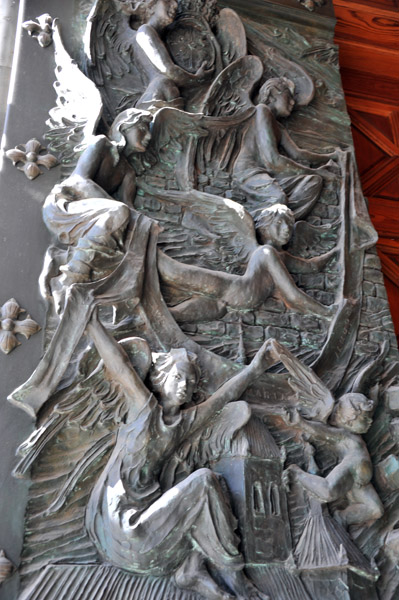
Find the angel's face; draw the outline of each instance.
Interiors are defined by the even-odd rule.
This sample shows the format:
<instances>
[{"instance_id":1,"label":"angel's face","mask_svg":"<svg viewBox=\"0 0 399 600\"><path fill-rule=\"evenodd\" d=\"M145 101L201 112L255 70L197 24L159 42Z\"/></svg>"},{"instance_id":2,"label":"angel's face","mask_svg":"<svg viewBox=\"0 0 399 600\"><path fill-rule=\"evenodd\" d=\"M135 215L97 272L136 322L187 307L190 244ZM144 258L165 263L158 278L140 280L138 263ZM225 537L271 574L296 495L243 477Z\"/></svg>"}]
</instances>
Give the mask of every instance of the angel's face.
<instances>
[{"instance_id":1,"label":"angel's face","mask_svg":"<svg viewBox=\"0 0 399 600\"><path fill-rule=\"evenodd\" d=\"M271 222L265 225L260 225L257 229L263 243L272 245L277 248L280 248L288 243L293 233L293 225L290 219L285 215L277 212Z\"/></svg>"},{"instance_id":2,"label":"angel's face","mask_svg":"<svg viewBox=\"0 0 399 600\"><path fill-rule=\"evenodd\" d=\"M127 149L128 153L137 152L141 153L146 151L148 145L151 139L151 135L148 123L141 122L127 129L123 129L123 134L126 140L127 144Z\"/></svg>"},{"instance_id":3,"label":"angel's face","mask_svg":"<svg viewBox=\"0 0 399 600\"><path fill-rule=\"evenodd\" d=\"M289 89L287 87L280 92L276 90L273 92L269 101L269 106L276 117L280 118L284 118L290 116L295 105L295 101Z\"/></svg>"},{"instance_id":4,"label":"angel's face","mask_svg":"<svg viewBox=\"0 0 399 600\"><path fill-rule=\"evenodd\" d=\"M367 398L362 394L354 393L348 393L340 398L335 417L335 424L344 428L354 433L363 434L367 432L372 423L372 415L374 406L372 401Z\"/></svg>"},{"instance_id":5,"label":"angel's face","mask_svg":"<svg viewBox=\"0 0 399 600\"><path fill-rule=\"evenodd\" d=\"M189 361L177 361L171 368L163 385L161 396L161 400L164 410L168 410L169 412L178 410L180 406L191 401L197 382L197 374L194 365Z\"/></svg>"}]
</instances>

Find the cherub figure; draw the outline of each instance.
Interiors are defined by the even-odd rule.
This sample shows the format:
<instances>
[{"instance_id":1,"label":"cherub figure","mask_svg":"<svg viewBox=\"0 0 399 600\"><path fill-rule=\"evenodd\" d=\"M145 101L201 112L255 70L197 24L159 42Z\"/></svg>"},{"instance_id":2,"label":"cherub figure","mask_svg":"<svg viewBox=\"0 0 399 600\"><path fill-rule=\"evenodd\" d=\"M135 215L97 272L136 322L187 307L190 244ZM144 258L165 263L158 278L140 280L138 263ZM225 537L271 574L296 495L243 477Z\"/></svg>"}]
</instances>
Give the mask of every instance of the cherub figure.
<instances>
[{"instance_id":1,"label":"cherub figure","mask_svg":"<svg viewBox=\"0 0 399 600\"><path fill-rule=\"evenodd\" d=\"M246 222L247 236L245 243L248 249L249 259L245 272L242 276L180 263L158 249L158 269L162 283L175 287L193 294L191 298L169 308L177 322L197 322L222 318L229 308L237 310L254 309L266 300L272 293L277 294L288 307L303 313L311 313L322 318L332 315L332 308L324 306L297 287L288 270L300 273L316 272L332 258L335 251L309 259L296 257L282 250L291 238L294 225L294 215L286 205L276 204L260 211L255 219L255 225L260 245L256 239L255 231ZM242 222L250 220L249 215L243 211Z\"/></svg>"},{"instance_id":2,"label":"cherub figure","mask_svg":"<svg viewBox=\"0 0 399 600\"><path fill-rule=\"evenodd\" d=\"M383 506L376 491L370 482L373 474L372 464L366 445L361 436L368 430L372 422L373 402L360 393L346 393L337 401L328 424L312 421L302 418L296 409L287 414L285 420L288 425L304 433L308 441L317 449L322 447L337 459L337 464L326 477L306 472L295 464L290 464L286 471L286 475L292 483L296 483L303 487L308 493L324 504L345 499L348 505L341 510L336 510L334 516L347 526L354 525L363 525L379 519L383 513Z\"/></svg>"},{"instance_id":3,"label":"cherub figure","mask_svg":"<svg viewBox=\"0 0 399 600\"><path fill-rule=\"evenodd\" d=\"M88 332L104 362L109 378L119 386L129 406L125 422L120 426L115 447L103 472L93 490L86 510L86 528L104 559L121 568L137 574L158 576L173 575L177 586L199 593L209 600L266 600L267 596L258 591L246 578L243 571L243 558L238 549L238 540L234 532L236 522L217 476L208 468L199 468L171 487L166 484L169 462L183 441L210 427L216 427L219 420L227 419L223 430L237 430L246 423L251 413L246 402L230 405L231 411L225 412L229 403L239 400L248 386L278 359L272 340L265 342L250 364L226 382L204 402L193 406L191 400L200 375L195 355L183 349L175 349L157 357L149 381L158 399L150 392L136 373L123 349L105 330L94 314L88 326ZM228 591L224 591L210 574L216 570Z\"/></svg>"},{"instance_id":4,"label":"cherub figure","mask_svg":"<svg viewBox=\"0 0 399 600\"><path fill-rule=\"evenodd\" d=\"M268 206L278 203L287 204L295 214L297 220L309 213L319 197L323 184L323 175L331 178L331 173L326 170L317 170L296 161L317 165L337 157L336 152L328 154L320 154L299 148L284 127L279 124L278 119L289 117L295 105L294 94L295 86L292 81L284 77L268 79L260 89L255 114L245 124L239 153L233 166L233 177L239 188L249 200Z\"/></svg>"},{"instance_id":5,"label":"cherub figure","mask_svg":"<svg viewBox=\"0 0 399 600\"><path fill-rule=\"evenodd\" d=\"M97 0L89 21L91 44L91 58L89 69L95 81L105 78L105 100L110 114L114 114L115 108L121 109L132 106L154 110L167 106L182 109L185 103L178 88L202 83L212 75L214 68L206 69L205 61L194 74L186 70L174 62L166 46L164 36L168 26L172 24L176 16L178 5L177 0L135 0L131 2L105 2ZM107 79L118 77L118 92L108 90ZM120 64L126 65L117 75L115 66ZM110 36L107 30L109 22L115 26ZM97 44L100 38L101 46ZM105 63L102 61L105 53Z\"/></svg>"},{"instance_id":6,"label":"cherub figure","mask_svg":"<svg viewBox=\"0 0 399 600\"><path fill-rule=\"evenodd\" d=\"M179 86L200 83L213 73L213 69L205 70L205 63L200 66L196 73L191 73L174 63L162 39L162 33L175 19L178 6L177 0L148 0L144 3L139 1L139 11L145 11L140 20L144 21L137 31L133 44L135 58L141 71L145 73L148 83L146 89L138 101L135 107L172 106L183 109L183 100L180 95Z\"/></svg>"},{"instance_id":7,"label":"cherub figure","mask_svg":"<svg viewBox=\"0 0 399 600\"><path fill-rule=\"evenodd\" d=\"M129 165L127 157L134 152L144 153L151 138L149 127L152 117L149 112L133 109L126 109L113 122L108 136L96 135L80 157L72 174L61 183L56 185L46 199L43 208L43 218L49 230L56 235L59 241L70 246L68 262L59 268L63 273L61 280L65 287L73 283L90 281L93 268L94 255L108 248L123 248L124 232L131 216L136 186L134 169Z\"/></svg>"}]
</instances>

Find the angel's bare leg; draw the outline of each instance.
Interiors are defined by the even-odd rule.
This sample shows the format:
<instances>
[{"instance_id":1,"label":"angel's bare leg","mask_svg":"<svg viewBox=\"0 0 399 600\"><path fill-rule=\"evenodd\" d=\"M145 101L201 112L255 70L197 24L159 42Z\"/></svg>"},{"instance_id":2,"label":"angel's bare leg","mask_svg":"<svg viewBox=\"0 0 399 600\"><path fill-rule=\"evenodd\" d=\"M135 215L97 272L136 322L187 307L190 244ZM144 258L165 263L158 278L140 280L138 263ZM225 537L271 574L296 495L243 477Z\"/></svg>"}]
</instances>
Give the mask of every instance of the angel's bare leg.
<instances>
[{"instance_id":1,"label":"angel's bare leg","mask_svg":"<svg viewBox=\"0 0 399 600\"><path fill-rule=\"evenodd\" d=\"M260 282L267 276L272 279L275 291L279 294L282 300L287 306L304 314L310 313L324 317L331 316L332 312L332 307L327 307L319 303L297 287L282 260L277 250L270 246L263 246L254 253L247 270L248 271L250 266L253 268L255 276L258 277ZM246 273L244 279L248 278Z\"/></svg>"},{"instance_id":2,"label":"angel's bare leg","mask_svg":"<svg viewBox=\"0 0 399 600\"><path fill-rule=\"evenodd\" d=\"M196 296L173 307L169 307L169 310L173 316L177 323L192 323L215 320L223 317L227 311L226 303L220 300L203 296Z\"/></svg>"},{"instance_id":3,"label":"angel's bare leg","mask_svg":"<svg viewBox=\"0 0 399 600\"><path fill-rule=\"evenodd\" d=\"M348 497L351 501L350 505L345 509L338 512L338 518L343 521L344 525L356 525L363 524L370 521L374 521L378 519L383 515L384 509L381 501L377 493L372 484L369 484L364 486L360 486L355 485L349 493Z\"/></svg>"},{"instance_id":4,"label":"angel's bare leg","mask_svg":"<svg viewBox=\"0 0 399 600\"><path fill-rule=\"evenodd\" d=\"M246 271L243 276L225 273L181 263L158 251L158 269L162 280L166 283L193 292L211 296L235 309L255 308L268 298L274 289L278 292L282 300L290 307L302 313L310 313L324 317L330 316L333 309L322 305L297 287L282 260L277 250L271 246L266 245L258 248L251 257ZM183 312L180 318L185 318ZM181 309L188 310L188 306Z\"/></svg>"},{"instance_id":5,"label":"angel's bare leg","mask_svg":"<svg viewBox=\"0 0 399 600\"><path fill-rule=\"evenodd\" d=\"M236 280L239 276L203 268L192 265L185 264L171 258L158 249L157 256L157 266L162 281L172 286L187 290L222 299L232 282Z\"/></svg>"},{"instance_id":6,"label":"angel's bare leg","mask_svg":"<svg viewBox=\"0 0 399 600\"><path fill-rule=\"evenodd\" d=\"M169 104L174 107L184 109L184 102L181 96L178 88L173 81L161 75L152 79L143 94L139 99L136 105L136 108L143 108L145 109L152 105L156 105L160 102L165 105Z\"/></svg>"}]
</instances>

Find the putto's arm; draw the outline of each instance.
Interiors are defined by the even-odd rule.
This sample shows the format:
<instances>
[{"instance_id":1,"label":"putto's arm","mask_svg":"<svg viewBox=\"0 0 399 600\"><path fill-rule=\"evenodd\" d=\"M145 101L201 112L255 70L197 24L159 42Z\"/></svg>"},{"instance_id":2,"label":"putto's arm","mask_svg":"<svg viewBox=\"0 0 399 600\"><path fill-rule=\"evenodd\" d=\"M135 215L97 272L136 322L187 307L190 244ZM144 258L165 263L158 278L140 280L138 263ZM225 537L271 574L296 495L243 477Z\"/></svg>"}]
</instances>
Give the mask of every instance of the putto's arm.
<instances>
[{"instance_id":1,"label":"putto's arm","mask_svg":"<svg viewBox=\"0 0 399 600\"><path fill-rule=\"evenodd\" d=\"M201 429L228 403L234 401L239 400L249 385L256 379L262 375L267 368L278 362L279 358L278 349L274 339L268 339L259 350L250 364L226 382L213 394L204 402L196 407L197 415L195 425L195 430Z\"/></svg>"},{"instance_id":2,"label":"putto's arm","mask_svg":"<svg viewBox=\"0 0 399 600\"><path fill-rule=\"evenodd\" d=\"M318 165L324 163L329 160L336 158L336 152L328 153L317 153L297 147L297 145L291 137L286 129L281 128L281 137L280 144L290 158L296 161L299 160L305 161L309 163Z\"/></svg>"},{"instance_id":3,"label":"putto's arm","mask_svg":"<svg viewBox=\"0 0 399 600\"><path fill-rule=\"evenodd\" d=\"M179 86L196 81L201 81L201 79L211 74L214 70L208 71L205 70L203 65L198 69L197 73L193 74L176 65L172 60L164 44L156 30L152 26L145 24L140 27L137 33L136 42L148 59L159 73L171 80Z\"/></svg>"},{"instance_id":4,"label":"putto's arm","mask_svg":"<svg viewBox=\"0 0 399 600\"><path fill-rule=\"evenodd\" d=\"M295 256L287 252L281 253L282 258L288 270L293 273L300 273L304 274L309 273L317 273L335 257L338 251L335 248L321 255L307 259Z\"/></svg>"},{"instance_id":5,"label":"putto's arm","mask_svg":"<svg viewBox=\"0 0 399 600\"><path fill-rule=\"evenodd\" d=\"M74 170L74 174L81 176L83 178L93 179L95 176L105 156L110 152L112 145L106 136L101 135L96 136L80 157Z\"/></svg>"}]
</instances>

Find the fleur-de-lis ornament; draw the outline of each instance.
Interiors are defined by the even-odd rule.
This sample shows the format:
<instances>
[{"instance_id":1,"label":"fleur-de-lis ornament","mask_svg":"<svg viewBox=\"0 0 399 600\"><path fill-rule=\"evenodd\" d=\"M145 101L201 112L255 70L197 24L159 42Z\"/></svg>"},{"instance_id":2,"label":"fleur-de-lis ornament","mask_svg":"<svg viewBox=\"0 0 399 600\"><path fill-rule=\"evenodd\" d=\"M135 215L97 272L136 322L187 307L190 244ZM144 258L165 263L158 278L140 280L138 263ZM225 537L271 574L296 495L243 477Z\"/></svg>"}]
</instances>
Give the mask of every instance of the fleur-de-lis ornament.
<instances>
[{"instance_id":1,"label":"fleur-de-lis ornament","mask_svg":"<svg viewBox=\"0 0 399 600\"><path fill-rule=\"evenodd\" d=\"M48 153L46 148L36 139L31 139L25 144L21 144L12 149L6 151L6 155L19 170L23 171L28 179L32 180L39 176L42 172L38 165L45 166L48 170L54 167L59 163L56 157Z\"/></svg>"},{"instance_id":2,"label":"fleur-de-lis ornament","mask_svg":"<svg viewBox=\"0 0 399 600\"><path fill-rule=\"evenodd\" d=\"M28 34L37 39L40 46L44 48L48 46L52 43L53 39L53 32L52 28L53 22L53 18L47 13L37 17L37 22L32 20L27 21L22 24L22 26L28 33Z\"/></svg>"},{"instance_id":3,"label":"fleur-de-lis ornament","mask_svg":"<svg viewBox=\"0 0 399 600\"><path fill-rule=\"evenodd\" d=\"M8 578L12 573L14 569L14 567L12 563L6 556L4 550L0 550L0 584Z\"/></svg>"},{"instance_id":4,"label":"fleur-de-lis ornament","mask_svg":"<svg viewBox=\"0 0 399 600\"><path fill-rule=\"evenodd\" d=\"M0 310L0 315L1 319L0 326L0 350L6 354L10 353L14 348L20 344L15 334L21 334L27 339L40 330L40 327L28 314L26 319L18 320L19 314L25 312L25 309L22 309L14 298L12 298L5 303L4 303Z\"/></svg>"}]
</instances>

